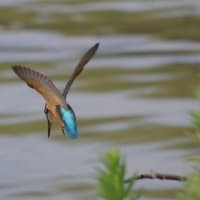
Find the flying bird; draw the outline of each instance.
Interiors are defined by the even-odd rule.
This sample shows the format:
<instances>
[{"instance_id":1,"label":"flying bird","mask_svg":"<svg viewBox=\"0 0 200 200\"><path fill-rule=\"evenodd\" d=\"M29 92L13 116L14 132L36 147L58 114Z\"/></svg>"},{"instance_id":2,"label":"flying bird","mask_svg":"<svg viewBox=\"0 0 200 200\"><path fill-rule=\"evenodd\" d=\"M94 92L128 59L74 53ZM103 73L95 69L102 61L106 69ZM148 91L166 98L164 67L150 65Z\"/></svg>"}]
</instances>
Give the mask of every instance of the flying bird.
<instances>
[{"instance_id":1,"label":"flying bird","mask_svg":"<svg viewBox=\"0 0 200 200\"><path fill-rule=\"evenodd\" d=\"M75 112L73 110L66 100L69 91L75 78L81 73L84 67L94 55L97 50L99 46L99 43L97 43L89 49L83 56L79 62L76 66L67 83L62 94L60 91L59 91L51 80L46 76L41 73L25 67L18 65L14 65L12 68L19 77L26 82L28 86L34 89L43 96L46 101L44 112L46 116L47 123L48 129L48 138L50 137L52 124L52 118L54 118L58 123L61 128L63 134L71 138L77 138L79 134L78 131Z\"/></svg>"}]
</instances>

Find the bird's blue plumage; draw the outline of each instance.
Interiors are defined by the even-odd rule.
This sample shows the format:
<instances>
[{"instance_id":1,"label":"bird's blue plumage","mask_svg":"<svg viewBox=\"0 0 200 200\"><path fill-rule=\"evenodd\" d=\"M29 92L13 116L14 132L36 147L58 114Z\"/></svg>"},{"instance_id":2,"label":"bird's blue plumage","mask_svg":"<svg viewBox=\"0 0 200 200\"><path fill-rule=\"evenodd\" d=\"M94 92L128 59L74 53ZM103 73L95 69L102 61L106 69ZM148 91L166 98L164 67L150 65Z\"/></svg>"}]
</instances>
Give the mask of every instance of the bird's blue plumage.
<instances>
[{"instance_id":1,"label":"bird's blue plumage","mask_svg":"<svg viewBox=\"0 0 200 200\"><path fill-rule=\"evenodd\" d=\"M57 110L64 124L66 135L67 133L67 136L73 139L77 138L78 136L78 131L77 126L76 119L75 115L73 111L69 106L69 108L65 108L59 105L57 106Z\"/></svg>"}]
</instances>

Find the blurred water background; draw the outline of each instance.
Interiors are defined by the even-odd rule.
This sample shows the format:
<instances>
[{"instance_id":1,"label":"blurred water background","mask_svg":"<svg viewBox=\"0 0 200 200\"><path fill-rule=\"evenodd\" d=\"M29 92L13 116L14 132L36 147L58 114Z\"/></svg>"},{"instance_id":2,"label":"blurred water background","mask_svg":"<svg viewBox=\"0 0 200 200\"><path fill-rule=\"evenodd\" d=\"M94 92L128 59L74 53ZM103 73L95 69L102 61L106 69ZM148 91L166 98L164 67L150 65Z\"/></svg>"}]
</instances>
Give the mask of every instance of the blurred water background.
<instances>
[{"instance_id":1,"label":"blurred water background","mask_svg":"<svg viewBox=\"0 0 200 200\"><path fill-rule=\"evenodd\" d=\"M198 154L198 149L192 143L187 134L192 128L190 113L198 109L198 104L194 99L194 92L199 82L200 52L200 25L200 0L155 0L121 1L111 0L107 1L57 0L0 0L0 117L0 199L13 200L22 199L37 200L45 200L84 199L95 194L94 181L98 157L101 153L111 148L119 148L126 157L128 166L127 177L136 172L148 172L152 170L156 172L184 175L190 172L193 165L187 160L188 156ZM100 48L95 56L75 82L68 97L69 102L77 114L80 138L74 141L63 137L58 126L54 124L51 138L47 139L47 125L43 111L44 101L41 96L26 86L11 70L12 64L21 64L48 75L62 91L73 69L85 51L91 47L95 42L100 42ZM136 184L136 188L143 188L144 193L141 199L175 199L176 193L180 188L180 183L153 181L141 181Z\"/></svg>"}]
</instances>

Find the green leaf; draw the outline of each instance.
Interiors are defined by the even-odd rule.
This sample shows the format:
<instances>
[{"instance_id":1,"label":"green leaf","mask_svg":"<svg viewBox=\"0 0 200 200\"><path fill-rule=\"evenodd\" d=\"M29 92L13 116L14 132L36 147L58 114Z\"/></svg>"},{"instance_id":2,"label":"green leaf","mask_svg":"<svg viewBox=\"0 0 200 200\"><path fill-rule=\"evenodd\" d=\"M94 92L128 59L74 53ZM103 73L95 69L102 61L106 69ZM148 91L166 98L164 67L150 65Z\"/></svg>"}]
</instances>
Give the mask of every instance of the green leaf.
<instances>
[{"instance_id":1,"label":"green leaf","mask_svg":"<svg viewBox=\"0 0 200 200\"><path fill-rule=\"evenodd\" d=\"M126 171L126 166L124 158L121 156L119 151L114 149L109 151L102 155L100 159L101 165L97 170L98 174L97 179L97 194L101 199L108 200L135 200L137 199L136 195L132 189L135 180L132 181L128 183L124 183Z\"/></svg>"},{"instance_id":2,"label":"green leaf","mask_svg":"<svg viewBox=\"0 0 200 200\"><path fill-rule=\"evenodd\" d=\"M192 174L189 177L184 187L183 191L178 194L178 200L199 200L200 198L200 171L198 171L200 170L196 171Z\"/></svg>"}]
</instances>

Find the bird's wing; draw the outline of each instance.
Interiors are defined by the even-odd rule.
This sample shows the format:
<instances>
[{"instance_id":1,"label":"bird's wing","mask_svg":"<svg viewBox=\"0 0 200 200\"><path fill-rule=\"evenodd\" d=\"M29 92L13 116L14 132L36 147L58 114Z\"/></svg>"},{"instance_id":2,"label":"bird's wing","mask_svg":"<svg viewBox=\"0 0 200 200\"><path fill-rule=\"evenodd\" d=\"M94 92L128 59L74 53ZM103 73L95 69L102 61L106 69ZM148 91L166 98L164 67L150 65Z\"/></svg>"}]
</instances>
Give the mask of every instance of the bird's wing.
<instances>
[{"instance_id":1,"label":"bird's wing","mask_svg":"<svg viewBox=\"0 0 200 200\"><path fill-rule=\"evenodd\" d=\"M12 67L12 68L17 75L23 80L27 83L28 86L34 89L38 92L44 97L46 101L50 103L52 102L57 104L58 103L62 100L63 100L63 97L59 91L55 86L51 80L50 80L44 75L38 72L28 68L17 65L15 66Z\"/></svg>"},{"instance_id":2,"label":"bird's wing","mask_svg":"<svg viewBox=\"0 0 200 200\"><path fill-rule=\"evenodd\" d=\"M75 68L69 80L66 85L64 90L63 93L64 98L66 98L72 84L76 77L80 74L84 67L94 55L97 50L99 46L99 43L97 43L89 49L83 56Z\"/></svg>"}]
</instances>

